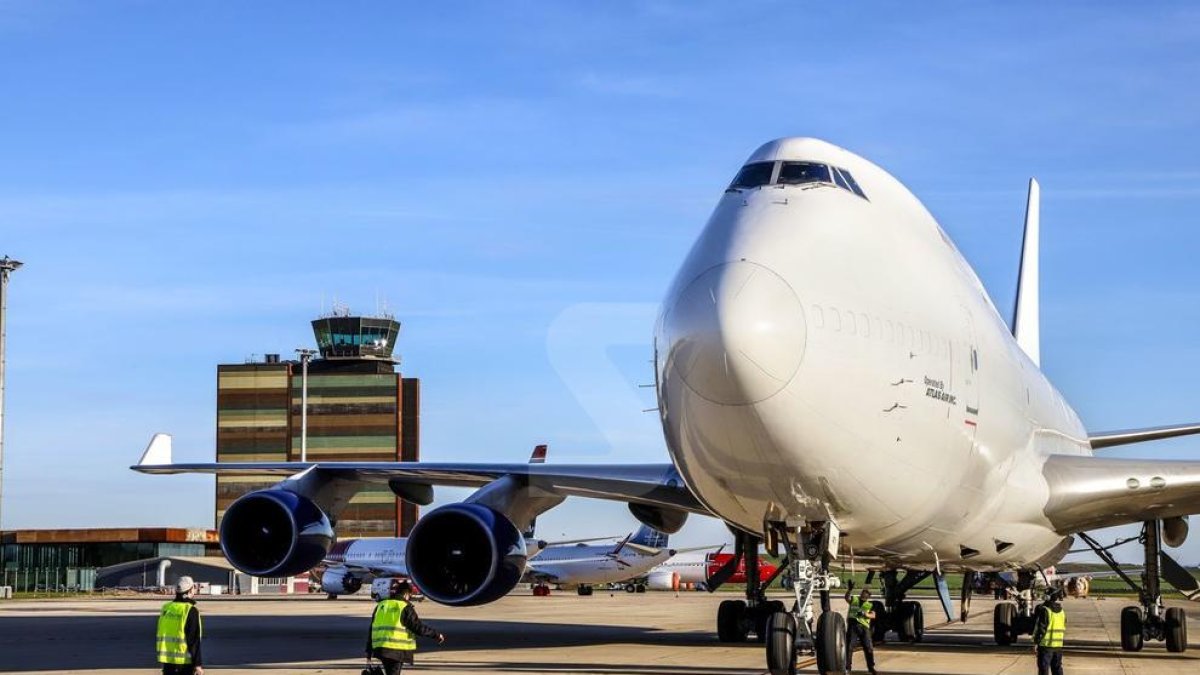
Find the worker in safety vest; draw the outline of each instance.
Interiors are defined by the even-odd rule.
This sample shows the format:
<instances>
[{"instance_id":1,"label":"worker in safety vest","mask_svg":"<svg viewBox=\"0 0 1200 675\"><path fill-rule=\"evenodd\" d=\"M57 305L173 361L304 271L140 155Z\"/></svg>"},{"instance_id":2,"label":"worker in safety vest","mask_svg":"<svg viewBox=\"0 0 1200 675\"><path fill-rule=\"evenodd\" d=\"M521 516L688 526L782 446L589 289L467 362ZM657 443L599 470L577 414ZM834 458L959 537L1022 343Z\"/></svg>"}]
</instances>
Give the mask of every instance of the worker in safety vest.
<instances>
[{"instance_id":1,"label":"worker in safety vest","mask_svg":"<svg viewBox=\"0 0 1200 675\"><path fill-rule=\"evenodd\" d=\"M195 606L196 585L190 576L182 576L177 581L175 599L163 605L158 619L156 637L157 659L162 666L163 675L203 675L201 648L202 630L200 612Z\"/></svg>"},{"instance_id":2,"label":"worker in safety vest","mask_svg":"<svg viewBox=\"0 0 1200 675\"><path fill-rule=\"evenodd\" d=\"M1045 602L1037 607L1033 635L1039 675L1063 675L1063 655L1062 651L1065 637L1066 617L1060 601L1063 597L1063 591L1059 589L1051 589L1047 594Z\"/></svg>"},{"instance_id":3,"label":"worker in safety vest","mask_svg":"<svg viewBox=\"0 0 1200 675\"><path fill-rule=\"evenodd\" d=\"M413 655L416 649L416 636L434 639L440 644L444 643L445 636L433 628L421 622L411 602L412 589L408 581L392 580L389 590L389 597L378 602L372 616L370 632L367 639L366 652L368 660L373 657L379 659L383 665L386 675L395 675L401 672L403 664L413 664Z\"/></svg>"},{"instance_id":4,"label":"worker in safety vest","mask_svg":"<svg viewBox=\"0 0 1200 675\"><path fill-rule=\"evenodd\" d=\"M852 595L855 582L851 581L847 585L845 600L849 603L846 643L846 672L850 672L852 668L852 657L854 649L855 639L861 643L870 675L876 675L872 638L871 622L876 616L871 598L871 590L864 588L856 599Z\"/></svg>"}]
</instances>

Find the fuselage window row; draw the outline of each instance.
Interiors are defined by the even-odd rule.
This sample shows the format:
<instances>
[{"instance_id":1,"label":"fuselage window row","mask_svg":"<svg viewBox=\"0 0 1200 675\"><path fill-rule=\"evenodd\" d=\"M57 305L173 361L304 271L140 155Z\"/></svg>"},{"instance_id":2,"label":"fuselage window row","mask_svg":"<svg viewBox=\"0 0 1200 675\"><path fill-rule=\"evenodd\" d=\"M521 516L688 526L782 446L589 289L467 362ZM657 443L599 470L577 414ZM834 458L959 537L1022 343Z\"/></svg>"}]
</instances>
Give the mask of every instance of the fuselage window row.
<instances>
[{"instance_id":1,"label":"fuselage window row","mask_svg":"<svg viewBox=\"0 0 1200 675\"><path fill-rule=\"evenodd\" d=\"M770 162L756 162L745 165L739 172L727 190L738 191L773 185L778 187L821 184L838 187L867 200L866 195L848 170L816 162L772 161Z\"/></svg>"}]
</instances>

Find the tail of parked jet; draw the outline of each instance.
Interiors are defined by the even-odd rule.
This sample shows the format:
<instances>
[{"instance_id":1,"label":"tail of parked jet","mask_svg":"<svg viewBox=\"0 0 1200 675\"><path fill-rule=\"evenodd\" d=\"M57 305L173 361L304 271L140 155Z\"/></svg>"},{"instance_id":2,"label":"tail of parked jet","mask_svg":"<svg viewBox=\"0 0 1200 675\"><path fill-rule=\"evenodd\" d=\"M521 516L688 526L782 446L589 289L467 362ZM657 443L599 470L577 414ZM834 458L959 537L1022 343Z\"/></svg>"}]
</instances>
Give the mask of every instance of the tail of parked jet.
<instances>
[{"instance_id":1,"label":"tail of parked jet","mask_svg":"<svg viewBox=\"0 0 1200 675\"><path fill-rule=\"evenodd\" d=\"M643 525L629 541L629 543L652 549L664 549L668 547L668 535L653 528L647 525Z\"/></svg>"},{"instance_id":2,"label":"tail of parked jet","mask_svg":"<svg viewBox=\"0 0 1200 675\"><path fill-rule=\"evenodd\" d=\"M535 446L529 460L529 464L544 464L548 453L548 444L540 444ZM525 540L531 540L535 538L536 518L530 520L529 527L523 534Z\"/></svg>"}]
</instances>

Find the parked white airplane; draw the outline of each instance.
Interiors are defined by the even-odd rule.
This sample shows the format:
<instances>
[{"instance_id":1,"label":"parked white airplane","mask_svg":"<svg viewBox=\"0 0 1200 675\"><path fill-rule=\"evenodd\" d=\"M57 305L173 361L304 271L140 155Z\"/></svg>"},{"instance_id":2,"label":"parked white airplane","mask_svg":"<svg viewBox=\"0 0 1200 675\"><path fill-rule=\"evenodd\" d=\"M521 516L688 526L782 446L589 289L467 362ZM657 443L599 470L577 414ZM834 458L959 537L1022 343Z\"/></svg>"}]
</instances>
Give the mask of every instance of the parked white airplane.
<instances>
[{"instance_id":1,"label":"parked white airplane","mask_svg":"<svg viewBox=\"0 0 1200 675\"><path fill-rule=\"evenodd\" d=\"M668 548L668 536L644 524L638 531L626 537L614 547L580 544L568 547L549 548L528 563L527 578L548 590L547 584L558 584L576 587L580 595L591 595L594 586L643 579L654 568L681 552L700 550L695 548L678 551ZM646 587L639 582L631 585L633 590L644 591Z\"/></svg>"},{"instance_id":2,"label":"parked white airplane","mask_svg":"<svg viewBox=\"0 0 1200 675\"><path fill-rule=\"evenodd\" d=\"M717 516L736 530L734 562L756 569L758 541L787 555L798 601L795 613L780 611L749 583L746 601L726 601L719 610L718 633L724 640L742 640L756 623L768 623L767 662L773 674L791 672L798 643L813 642L821 672L841 672L844 660L844 617L829 610L830 562L849 551L881 574L886 608L878 622L916 640L922 629L921 605L904 600L914 582L933 573L949 609L944 573L1019 570L1018 585L1032 584L1035 568L1060 560L1076 533L1114 525L1144 523L1145 567L1140 602L1123 613L1122 646L1140 650L1144 639L1165 639L1172 652L1186 648L1183 610L1163 608L1158 573L1189 593L1196 584L1160 547L1180 543L1187 533L1186 515L1200 512L1200 461L1127 460L1093 456L1094 449L1200 432L1200 424L1089 435L1078 417L1039 369L1038 256L1038 185L1032 181L1012 332L968 264L919 200L887 172L853 153L815 139L787 137L757 149L726 190L668 291L653 339L660 416L672 465L537 465L465 463L318 463L172 464L167 438L154 439L136 469L148 473L199 472L287 476L276 487L246 495L229 507L221 525L221 547L235 567L252 574L275 576L309 569L328 551L339 510L364 481L387 484L403 499L428 504L435 484L478 487L466 502L441 507L421 518L406 546L410 572L429 599L464 606L495 600L519 582L527 556L520 529L570 495L626 501L637 518L666 532L676 532L690 512ZM997 641L1008 643L1027 627L1031 606L1001 603L994 619ZM737 568L727 565L709 580L716 586ZM826 610L812 623L814 596Z\"/></svg>"}]
</instances>

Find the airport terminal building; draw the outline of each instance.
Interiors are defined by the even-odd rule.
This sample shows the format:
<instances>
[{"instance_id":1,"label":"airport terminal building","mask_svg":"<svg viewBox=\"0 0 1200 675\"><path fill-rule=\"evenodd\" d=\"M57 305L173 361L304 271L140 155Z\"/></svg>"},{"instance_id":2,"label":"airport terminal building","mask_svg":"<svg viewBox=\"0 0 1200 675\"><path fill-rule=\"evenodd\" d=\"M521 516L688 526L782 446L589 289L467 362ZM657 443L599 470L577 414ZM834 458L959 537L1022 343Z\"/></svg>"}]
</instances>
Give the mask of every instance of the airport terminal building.
<instances>
[{"instance_id":1,"label":"airport terminal building","mask_svg":"<svg viewBox=\"0 0 1200 675\"><path fill-rule=\"evenodd\" d=\"M312 461L418 461L419 453L420 380L403 377L397 370L398 360L393 356L401 324L390 316L355 316L346 311L336 311L311 322L320 355L310 361L284 360L274 353L242 363L217 366L217 408L216 459L220 462L257 461L301 461L304 392L307 388L307 460ZM339 538L405 536L417 518L417 506L401 501L385 486L364 488L341 514L338 523ZM217 479L215 524L217 528L225 510L240 496L252 490L268 487L276 481L270 478L221 476Z\"/></svg>"}]
</instances>

